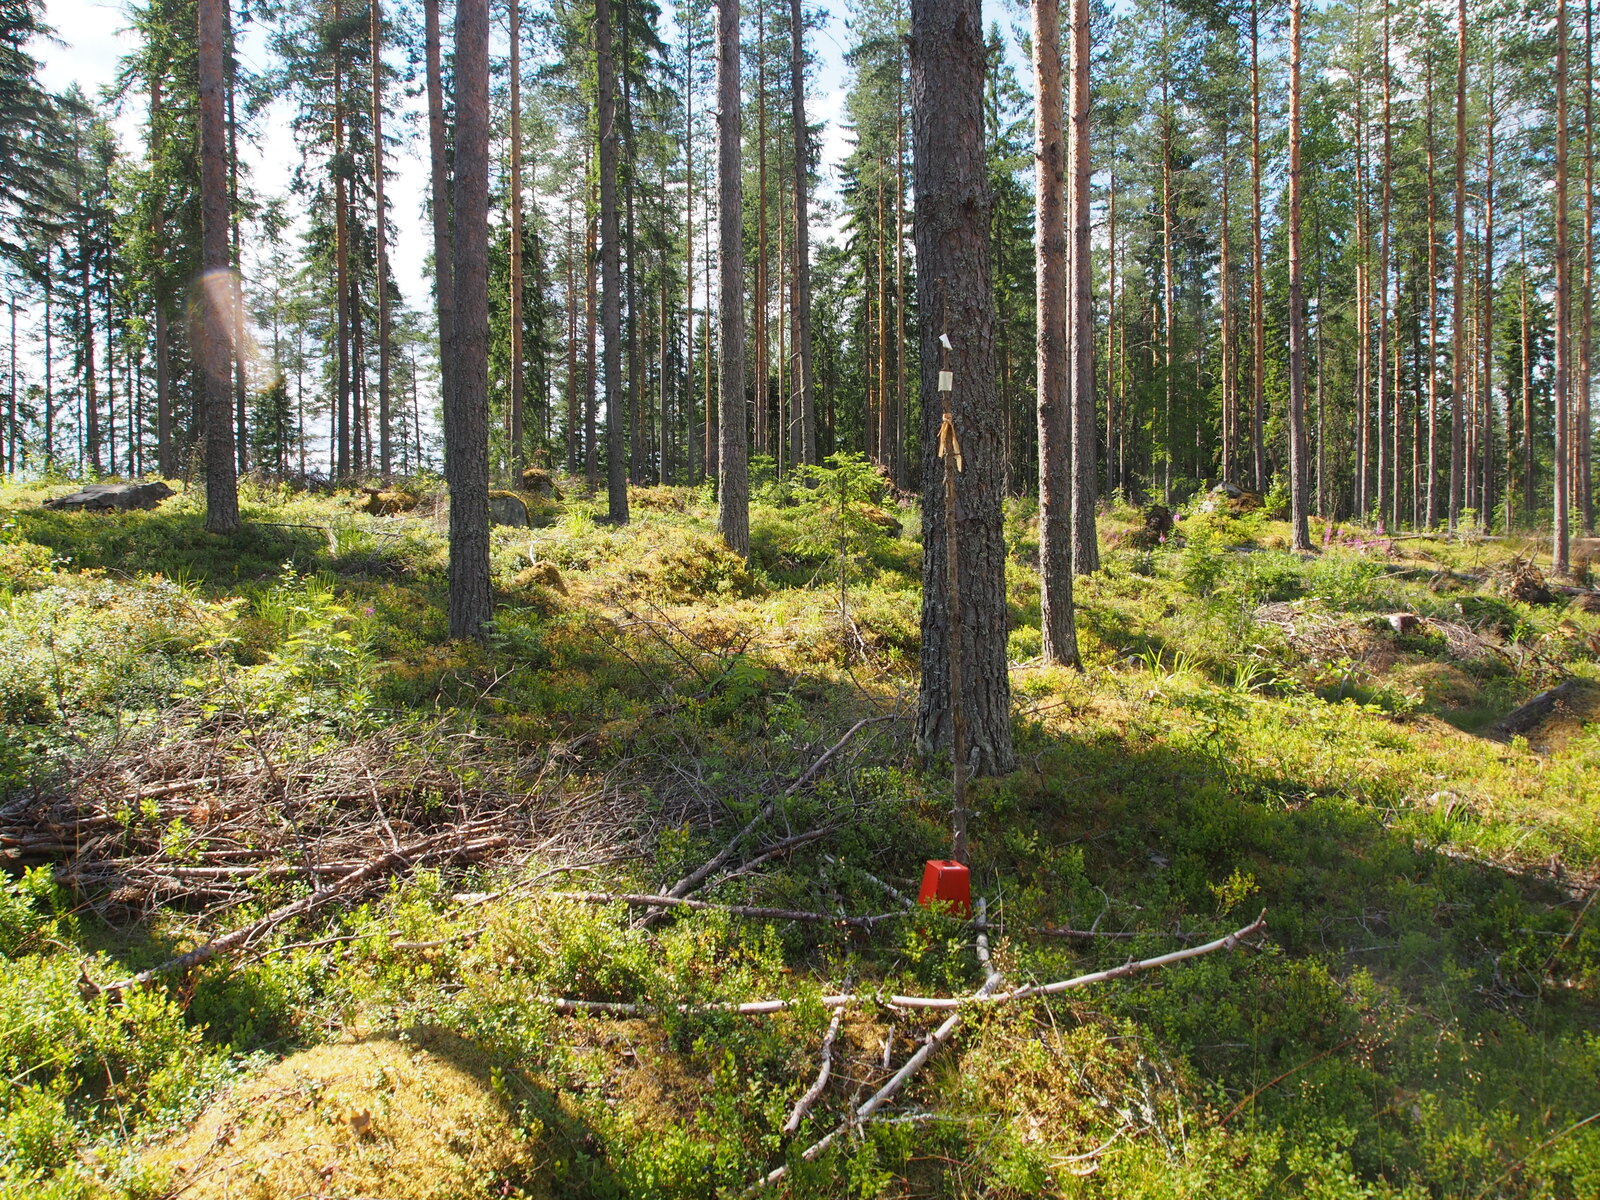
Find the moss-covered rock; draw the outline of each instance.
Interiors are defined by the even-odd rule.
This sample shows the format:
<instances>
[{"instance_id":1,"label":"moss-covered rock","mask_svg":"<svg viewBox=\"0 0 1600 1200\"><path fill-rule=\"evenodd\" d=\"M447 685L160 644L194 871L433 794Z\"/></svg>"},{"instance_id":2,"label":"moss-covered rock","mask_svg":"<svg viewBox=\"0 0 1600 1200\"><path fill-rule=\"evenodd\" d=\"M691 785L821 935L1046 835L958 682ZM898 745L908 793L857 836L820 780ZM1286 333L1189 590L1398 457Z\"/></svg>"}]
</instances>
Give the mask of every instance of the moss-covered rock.
<instances>
[{"instance_id":1,"label":"moss-covered rock","mask_svg":"<svg viewBox=\"0 0 1600 1200\"><path fill-rule=\"evenodd\" d=\"M290 1196L383 1196L395 1200L443 1200L472 1195L538 1195L537 1129L521 1130L493 1084L494 1065L475 1044L443 1031L429 1029L321 1046L290 1055L218 1098L187 1134L153 1151L146 1163L191 1200L269 1200Z\"/></svg>"}]
</instances>

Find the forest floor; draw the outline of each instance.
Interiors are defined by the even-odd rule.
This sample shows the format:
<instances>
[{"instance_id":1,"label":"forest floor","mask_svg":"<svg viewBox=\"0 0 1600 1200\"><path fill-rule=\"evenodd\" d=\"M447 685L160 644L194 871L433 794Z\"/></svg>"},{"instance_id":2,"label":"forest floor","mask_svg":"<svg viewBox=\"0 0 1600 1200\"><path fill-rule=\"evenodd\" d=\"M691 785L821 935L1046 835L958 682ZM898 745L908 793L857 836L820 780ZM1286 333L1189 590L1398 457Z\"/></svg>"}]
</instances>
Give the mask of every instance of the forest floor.
<instances>
[{"instance_id":1,"label":"forest floor","mask_svg":"<svg viewBox=\"0 0 1600 1200\"><path fill-rule=\"evenodd\" d=\"M1402 540L1317 527L1318 555L1288 554L1282 522L1194 512L1148 549L1129 506L1103 514L1103 568L1077 585L1083 673L1041 665L1032 508L1007 509L1017 772L973 785L972 870L1002 988L1066 978L1204 943L1266 916L1265 930L1203 957L1052 995L961 1008L955 1034L864 1124L849 1119L952 1013L892 1005L890 995L967 997L986 981L969 921L902 907L926 860L948 854L949 779L912 753L920 559L916 520L846 468L814 490L758 487L749 565L719 548L707 494L688 488L635 488L632 524L613 529L575 483L492 540L499 613L485 647L445 641L445 545L437 514L367 515L362 493L315 497L247 488L240 536L207 536L194 495L129 515L61 514L36 507L65 486L0 490L0 1097L0 1194L41 1197L735 1197L782 1165L772 1196L1584 1197L1600 1187L1600 821L1600 617L1580 595L1534 605L1505 596L1519 539ZM1530 698L1570 679L1552 715L1513 736L1494 725ZM114 986L230 933L209 962ZM671 910L592 895L664 891L710 906ZM792 1133L785 1120L818 1075L826 1040L831 1077ZM755 1016L725 1005L769 998L793 1003ZM828 994L858 997L833 1025ZM811 1162L801 1152L843 1127Z\"/></svg>"}]
</instances>

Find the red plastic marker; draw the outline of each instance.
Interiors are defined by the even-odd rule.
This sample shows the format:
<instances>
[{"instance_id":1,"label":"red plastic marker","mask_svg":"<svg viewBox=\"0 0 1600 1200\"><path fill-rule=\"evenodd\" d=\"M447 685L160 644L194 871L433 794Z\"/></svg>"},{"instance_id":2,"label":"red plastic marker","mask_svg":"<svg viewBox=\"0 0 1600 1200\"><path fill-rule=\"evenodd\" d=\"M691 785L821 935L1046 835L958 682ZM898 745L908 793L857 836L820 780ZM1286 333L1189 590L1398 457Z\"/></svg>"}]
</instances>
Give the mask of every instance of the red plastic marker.
<instances>
[{"instance_id":1,"label":"red plastic marker","mask_svg":"<svg viewBox=\"0 0 1600 1200\"><path fill-rule=\"evenodd\" d=\"M930 860L926 862L918 902L920 906L927 906L936 901L943 903L952 911L963 916L971 915L971 892L968 868L959 862L947 860Z\"/></svg>"}]
</instances>

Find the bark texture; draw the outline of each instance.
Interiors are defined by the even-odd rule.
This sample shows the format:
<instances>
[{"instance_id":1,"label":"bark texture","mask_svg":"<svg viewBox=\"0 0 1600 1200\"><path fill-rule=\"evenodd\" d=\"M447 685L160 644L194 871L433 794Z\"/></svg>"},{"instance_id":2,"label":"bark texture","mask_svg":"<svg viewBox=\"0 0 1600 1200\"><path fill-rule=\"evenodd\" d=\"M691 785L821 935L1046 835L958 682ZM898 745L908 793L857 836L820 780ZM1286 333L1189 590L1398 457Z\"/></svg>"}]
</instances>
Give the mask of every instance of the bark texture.
<instances>
[{"instance_id":1,"label":"bark texture","mask_svg":"<svg viewBox=\"0 0 1600 1200\"><path fill-rule=\"evenodd\" d=\"M444 427L447 483L450 491L449 622L452 638L481 637L492 614L489 553L487 410L488 306L487 302L489 85L488 80L489 0L457 0L455 45L454 276L453 354L455 369L454 393L446 407Z\"/></svg>"},{"instance_id":2,"label":"bark texture","mask_svg":"<svg viewBox=\"0 0 1600 1200\"><path fill-rule=\"evenodd\" d=\"M197 13L202 214L202 276L198 344L204 392L207 528L212 533L233 533L240 526L232 414L229 300L233 297L229 247L227 140L225 113L225 54L228 20L227 0L200 0Z\"/></svg>"},{"instance_id":3,"label":"bark texture","mask_svg":"<svg viewBox=\"0 0 1600 1200\"><path fill-rule=\"evenodd\" d=\"M1070 414L1072 545L1072 571L1077 576L1099 569L1096 518L1096 482L1094 332L1091 247L1090 56L1090 0L1072 0L1069 191L1071 299L1069 304Z\"/></svg>"},{"instance_id":4,"label":"bark texture","mask_svg":"<svg viewBox=\"0 0 1600 1200\"><path fill-rule=\"evenodd\" d=\"M602 347L606 420L608 518L618 524L628 521L626 438L629 406L625 396L621 370L622 343L620 230L617 197L617 166L618 144L615 63L612 47L611 0L597 0L595 29L598 82L601 296Z\"/></svg>"},{"instance_id":5,"label":"bark texture","mask_svg":"<svg viewBox=\"0 0 1600 1200\"><path fill-rule=\"evenodd\" d=\"M988 239L991 202L986 178L983 115L985 53L979 0L912 0L909 38L914 182L918 208L915 229L918 299L921 314L922 437L925 537L920 697L916 733L919 748L925 755L950 744L953 724L950 700L951 620L944 580L953 531L961 581L960 652L964 680L967 770L974 775L1003 773L1014 768L1006 653L1005 550L1001 515L1003 432L995 385L994 314ZM941 331L949 330L953 349L947 356L954 383L951 404L964 465L958 479L955 531L944 520L943 465L939 456Z\"/></svg>"},{"instance_id":6,"label":"bark texture","mask_svg":"<svg viewBox=\"0 0 1600 1200\"><path fill-rule=\"evenodd\" d=\"M1035 123L1036 220L1037 406L1039 450L1039 518L1042 654L1047 662L1076 665L1079 660L1075 631L1072 588L1071 491L1071 447L1068 417L1068 358L1066 340L1067 238L1059 0L1034 0L1032 7L1032 42L1036 88Z\"/></svg>"},{"instance_id":7,"label":"bark texture","mask_svg":"<svg viewBox=\"0 0 1600 1200\"><path fill-rule=\"evenodd\" d=\"M717 132L719 191L719 435L717 459L719 532L730 549L747 557L750 549L748 502L748 452L744 390L745 360L741 179L740 0L716 0L717 48L716 70L718 97Z\"/></svg>"}]
</instances>

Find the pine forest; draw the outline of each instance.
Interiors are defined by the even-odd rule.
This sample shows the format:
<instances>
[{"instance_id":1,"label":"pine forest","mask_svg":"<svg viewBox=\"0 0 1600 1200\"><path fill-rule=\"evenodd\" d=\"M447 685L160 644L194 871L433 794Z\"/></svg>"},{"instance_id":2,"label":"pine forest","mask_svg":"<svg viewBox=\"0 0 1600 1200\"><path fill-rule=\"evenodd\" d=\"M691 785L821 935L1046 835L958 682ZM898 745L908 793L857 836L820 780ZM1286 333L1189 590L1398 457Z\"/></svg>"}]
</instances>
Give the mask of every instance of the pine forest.
<instances>
[{"instance_id":1,"label":"pine forest","mask_svg":"<svg viewBox=\"0 0 1600 1200\"><path fill-rule=\"evenodd\" d=\"M58 1199L254 1198L1157 1197L1582 1200L1600 1188L1600 559L1595 486L1596 0L140 0L0 0L0 995L0 1194Z\"/></svg>"}]
</instances>

